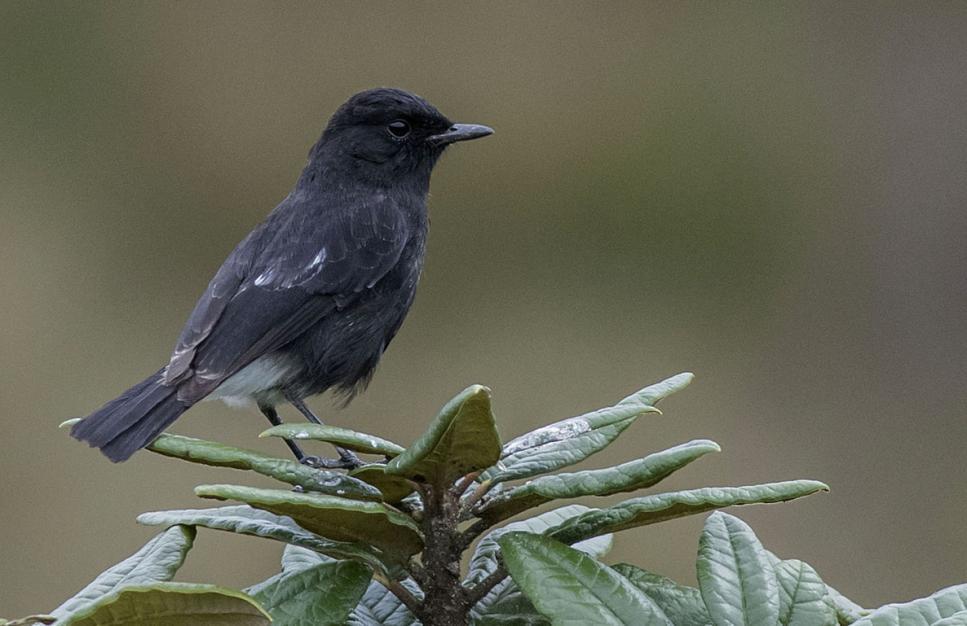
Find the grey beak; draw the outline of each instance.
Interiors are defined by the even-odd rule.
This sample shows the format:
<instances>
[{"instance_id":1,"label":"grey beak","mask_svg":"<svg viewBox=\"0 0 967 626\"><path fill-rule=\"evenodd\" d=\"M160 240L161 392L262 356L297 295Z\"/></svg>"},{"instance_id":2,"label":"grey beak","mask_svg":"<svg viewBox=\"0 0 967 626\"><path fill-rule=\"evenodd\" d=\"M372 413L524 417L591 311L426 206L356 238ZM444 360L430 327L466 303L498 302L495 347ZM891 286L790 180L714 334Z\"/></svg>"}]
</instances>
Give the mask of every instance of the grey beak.
<instances>
[{"instance_id":1,"label":"grey beak","mask_svg":"<svg viewBox=\"0 0 967 626\"><path fill-rule=\"evenodd\" d=\"M446 145L460 141L465 141L487 136L494 133L493 129L486 126L473 124L453 124L446 132L436 135L430 136L427 140L431 145L438 146Z\"/></svg>"}]
</instances>

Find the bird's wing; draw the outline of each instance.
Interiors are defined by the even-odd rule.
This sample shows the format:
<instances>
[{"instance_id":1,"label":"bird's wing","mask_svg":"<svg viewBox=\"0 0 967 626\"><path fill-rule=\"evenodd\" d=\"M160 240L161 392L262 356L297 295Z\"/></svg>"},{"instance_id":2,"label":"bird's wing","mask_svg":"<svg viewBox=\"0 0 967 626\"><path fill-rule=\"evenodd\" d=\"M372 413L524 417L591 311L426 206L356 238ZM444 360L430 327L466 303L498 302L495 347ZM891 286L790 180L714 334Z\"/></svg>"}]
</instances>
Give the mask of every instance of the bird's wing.
<instances>
[{"instance_id":1,"label":"bird's wing","mask_svg":"<svg viewBox=\"0 0 967 626\"><path fill-rule=\"evenodd\" d=\"M318 320L373 286L396 265L411 234L406 221L395 205L383 199L353 203L353 208L328 214L321 222L320 217L282 205L237 247L216 274L190 316L165 372L165 382L172 385L191 379L191 384L180 387L179 394L185 401L197 401L245 365L297 338Z\"/></svg>"},{"instance_id":2,"label":"bird's wing","mask_svg":"<svg viewBox=\"0 0 967 626\"><path fill-rule=\"evenodd\" d=\"M240 243L223 263L196 304L183 329L167 366L164 371L163 382L170 385L179 382L192 373L191 367L197 348L209 335L231 301L237 294L244 280L248 276L257 247L257 242L266 228L268 222L263 222Z\"/></svg>"}]
</instances>

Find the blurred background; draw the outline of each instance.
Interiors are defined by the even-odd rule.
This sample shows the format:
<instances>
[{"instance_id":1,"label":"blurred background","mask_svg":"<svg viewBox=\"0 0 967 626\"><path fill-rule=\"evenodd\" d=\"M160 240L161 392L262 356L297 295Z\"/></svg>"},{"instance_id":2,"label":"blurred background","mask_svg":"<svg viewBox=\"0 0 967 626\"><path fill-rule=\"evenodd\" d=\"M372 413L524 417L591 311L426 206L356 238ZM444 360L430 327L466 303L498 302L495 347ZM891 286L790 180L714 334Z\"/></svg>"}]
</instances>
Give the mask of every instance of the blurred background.
<instances>
[{"instance_id":1,"label":"blurred background","mask_svg":"<svg viewBox=\"0 0 967 626\"><path fill-rule=\"evenodd\" d=\"M428 261L417 302L366 394L341 411L326 396L311 403L325 419L409 443L446 400L470 383L489 384L504 437L613 402L639 388L685 369L697 373L695 384L663 405L665 415L644 418L586 468L623 461L694 438L714 438L724 450L680 472L666 484L674 489L812 477L827 481L833 492L793 503L737 509L773 552L810 561L828 582L865 606L914 598L966 579L967 347L967 7L962 3L480 3L42 3L0 2L0 389L0 615L47 611L155 534L133 520L140 511L208 506L191 494L198 482L259 482L234 471L208 469L143 453L118 466L55 428L62 419L87 413L166 362L186 315L225 256L287 193L330 113L353 92L378 85L400 86L424 95L454 120L492 125L496 136L452 148L434 174ZM179 578L243 587L277 571L279 545L203 530ZM613 556L691 583L701 517L621 533ZM212 403L194 408L173 430L283 454L281 442L255 439L267 424L259 413Z\"/></svg>"}]
</instances>

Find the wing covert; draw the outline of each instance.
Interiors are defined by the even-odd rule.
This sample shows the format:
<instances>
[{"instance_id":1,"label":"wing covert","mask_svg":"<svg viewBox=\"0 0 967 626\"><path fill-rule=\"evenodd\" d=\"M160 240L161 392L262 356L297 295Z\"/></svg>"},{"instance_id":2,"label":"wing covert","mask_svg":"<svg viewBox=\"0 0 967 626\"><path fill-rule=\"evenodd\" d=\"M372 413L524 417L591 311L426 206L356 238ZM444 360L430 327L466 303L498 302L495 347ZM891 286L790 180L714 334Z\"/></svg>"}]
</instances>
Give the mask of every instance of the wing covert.
<instances>
[{"instance_id":1,"label":"wing covert","mask_svg":"<svg viewBox=\"0 0 967 626\"><path fill-rule=\"evenodd\" d=\"M289 343L329 312L352 301L355 295L377 284L398 262L411 233L401 211L381 197L378 202L360 202L348 210L328 212L324 217L303 207L282 205L235 249L216 274L186 323L165 373L165 382L172 385L200 375L188 387L186 400L198 400L250 362Z\"/></svg>"}]
</instances>

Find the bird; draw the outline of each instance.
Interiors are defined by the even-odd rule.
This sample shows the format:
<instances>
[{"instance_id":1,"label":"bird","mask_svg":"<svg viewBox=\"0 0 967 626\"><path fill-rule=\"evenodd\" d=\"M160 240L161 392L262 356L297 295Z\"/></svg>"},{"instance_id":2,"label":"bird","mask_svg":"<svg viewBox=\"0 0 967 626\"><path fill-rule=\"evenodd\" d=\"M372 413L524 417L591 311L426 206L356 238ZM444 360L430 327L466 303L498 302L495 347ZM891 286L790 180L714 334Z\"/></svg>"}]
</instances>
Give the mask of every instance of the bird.
<instances>
[{"instance_id":1,"label":"bird","mask_svg":"<svg viewBox=\"0 0 967 626\"><path fill-rule=\"evenodd\" d=\"M454 123L425 99L402 89L381 87L356 93L337 109L308 155L307 162L290 193L232 251L214 275L187 320L167 364L72 426L71 436L96 448L113 462L122 462L149 444L194 404L206 399L219 399L230 405L256 406L273 425L283 423L275 407L288 402L312 422L321 423L303 400L329 390L349 401L367 386L380 359L401 326L413 302L424 263L429 220L427 206L431 172L446 148L454 143L488 136L495 131L484 125ZM350 452L340 449L340 459L308 458L293 441L285 441L299 461L326 467L352 467L360 463Z\"/></svg>"}]
</instances>

